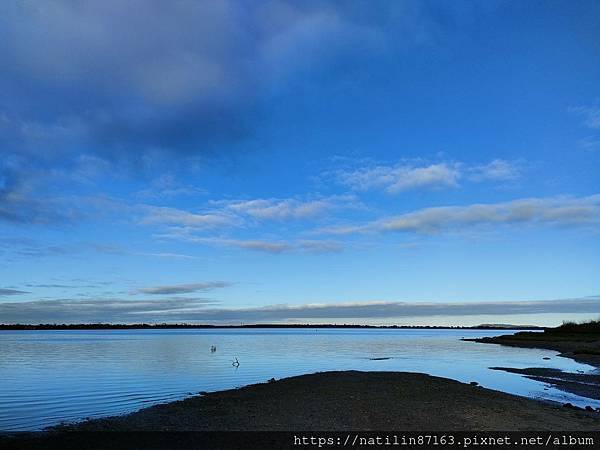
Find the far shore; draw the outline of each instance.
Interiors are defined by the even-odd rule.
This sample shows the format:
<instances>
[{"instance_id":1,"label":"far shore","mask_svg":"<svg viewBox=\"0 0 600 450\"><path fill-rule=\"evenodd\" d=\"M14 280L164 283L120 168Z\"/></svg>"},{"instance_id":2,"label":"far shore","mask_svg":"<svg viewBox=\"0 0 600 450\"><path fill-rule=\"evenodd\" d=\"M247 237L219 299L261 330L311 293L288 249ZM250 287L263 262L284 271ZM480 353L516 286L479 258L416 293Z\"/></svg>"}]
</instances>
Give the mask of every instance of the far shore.
<instances>
[{"instance_id":1,"label":"far shore","mask_svg":"<svg viewBox=\"0 0 600 450\"><path fill-rule=\"evenodd\" d=\"M527 325L522 326L497 324L485 324L474 326L437 326L415 325L371 325L349 324L281 324L277 323L226 325L204 324L189 324L185 323L173 324L164 323L156 324L122 324L100 323L87 324L0 324L0 331L5 330L110 330L133 329L255 329L259 328L276 329L286 328L307 329L323 329L334 328L357 329L436 329L445 330L449 329L466 330L543 330L543 327Z\"/></svg>"}]
</instances>

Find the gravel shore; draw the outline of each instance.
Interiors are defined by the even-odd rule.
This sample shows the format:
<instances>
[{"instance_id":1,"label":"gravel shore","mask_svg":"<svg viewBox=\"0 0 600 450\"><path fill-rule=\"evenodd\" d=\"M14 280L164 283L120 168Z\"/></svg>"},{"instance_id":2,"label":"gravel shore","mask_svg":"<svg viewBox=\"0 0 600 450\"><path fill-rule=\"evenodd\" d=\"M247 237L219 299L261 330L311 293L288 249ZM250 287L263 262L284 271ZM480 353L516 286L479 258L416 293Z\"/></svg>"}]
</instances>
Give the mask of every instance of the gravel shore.
<instances>
[{"instance_id":1,"label":"gravel shore","mask_svg":"<svg viewBox=\"0 0 600 450\"><path fill-rule=\"evenodd\" d=\"M567 408L559 405L537 401L425 374L397 372L368 372L346 371L317 373L202 395L171 403L154 406L128 415L89 421L72 426L62 427L61 431L76 430L80 431L183 430L254 430L488 430L600 430L600 414Z\"/></svg>"}]
</instances>

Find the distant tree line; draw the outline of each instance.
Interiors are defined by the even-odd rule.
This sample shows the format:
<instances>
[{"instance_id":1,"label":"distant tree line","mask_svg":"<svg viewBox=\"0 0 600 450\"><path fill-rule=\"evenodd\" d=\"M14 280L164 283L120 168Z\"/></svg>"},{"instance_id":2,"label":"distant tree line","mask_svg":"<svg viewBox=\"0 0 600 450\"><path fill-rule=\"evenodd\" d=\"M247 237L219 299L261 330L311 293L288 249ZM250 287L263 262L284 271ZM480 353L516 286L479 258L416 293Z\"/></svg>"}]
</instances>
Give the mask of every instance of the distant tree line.
<instances>
[{"instance_id":1,"label":"distant tree line","mask_svg":"<svg viewBox=\"0 0 600 450\"><path fill-rule=\"evenodd\" d=\"M337 328L360 329L472 329L538 329L542 328L533 326L483 325L467 327L461 326L445 326L393 325L385 326L369 325L347 324L251 324L229 325L195 324L171 324L167 323L153 324L121 324L99 323L94 323L90 324L0 324L0 330L109 330L132 329L212 329L235 328L303 328L318 329Z\"/></svg>"},{"instance_id":2,"label":"distant tree line","mask_svg":"<svg viewBox=\"0 0 600 450\"><path fill-rule=\"evenodd\" d=\"M572 333L595 334L600 334L600 320L592 320L578 323L571 321L566 321L560 326L553 329L546 330L549 332Z\"/></svg>"}]
</instances>

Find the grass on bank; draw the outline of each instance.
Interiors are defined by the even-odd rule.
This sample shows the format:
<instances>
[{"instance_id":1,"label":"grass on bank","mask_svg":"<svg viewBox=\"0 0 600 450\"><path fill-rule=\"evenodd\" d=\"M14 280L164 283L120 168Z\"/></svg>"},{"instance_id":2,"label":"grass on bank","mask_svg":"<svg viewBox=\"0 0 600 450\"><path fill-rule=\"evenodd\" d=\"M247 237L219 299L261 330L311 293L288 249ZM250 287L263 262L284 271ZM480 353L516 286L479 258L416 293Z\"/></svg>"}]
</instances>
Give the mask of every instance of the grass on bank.
<instances>
[{"instance_id":1,"label":"grass on bank","mask_svg":"<svg viewBox=\"0 0 600 450\"><path fill-rule=\"evenodd\" d=\"M544 331L547 333L567 333L600 334L600 320L592 320L578 323L571 321L566 321L561 325L559 327L547 329Z\"/></svg>"},{"instance_id":2,"label":"grass on bank","mask_svg":"<svg viewBox=\"0 0 600 450\"><path fill-rule=\"evenodd\" d=\"M600 356L600 320L592 320L578 323L570 321L566 322L559 326L554 328L546 328L543 333L526 331L490 339L493 341L502 341L507 344L513 343L517 344L526 342L543 344L547 345L550 344L550 348L561 349L561 351L567 350L577 355L596 355Z\"/></svg>"}]
</instances>

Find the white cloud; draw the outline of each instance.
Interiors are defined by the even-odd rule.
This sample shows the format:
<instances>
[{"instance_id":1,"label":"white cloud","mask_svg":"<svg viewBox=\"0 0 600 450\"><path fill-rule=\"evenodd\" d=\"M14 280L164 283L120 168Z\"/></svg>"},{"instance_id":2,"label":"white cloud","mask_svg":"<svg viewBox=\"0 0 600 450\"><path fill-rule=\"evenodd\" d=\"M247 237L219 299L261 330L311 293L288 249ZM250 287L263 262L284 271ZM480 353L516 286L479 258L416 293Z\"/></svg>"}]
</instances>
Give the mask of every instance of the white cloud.
<instances>
[{"instance_id":1,"label":"white cloud","mask_svg":"<svg viewBox=\"0 0 600 450\"><path fill-rule=\"evenodd\" d=\"M181 240L198 244L229 247L243 249L260 252L274 254L297 252L320 253L336 253L343 250L343 246L340 242L328 240L276 240L254 239L239 239L215 237L199 237L184 233L163 234L159 237Z\"/></svg>"},{"instance_id":2,"label":"white cloud","mask_svg":"<svg viewBox=\"0 0 600 450\"><path fill-rule=\"evenodd\" d=\"M199 298L172 298L153 300L126 300L115 298L78 300L66 299L12 303L0 303L0 315L4 323L70 323L101 322L124 323L181 322L199 322L252 323L279 322L296 319L334 322L338 319L362 319L414 317L500 315L585 313L600 314L600 296L589 297L552 300L524 301L456 302L390 302L380 301L368 302L291 305L272 305L248 308L223 308L207 307L213 301Z\"/></svg>"},{"instance_id":3,"label":"white cloud","mask_svg":"<svg viewBox=\"0 0 600 450\"><path fill-rule=\"evenodd\" d=\"M140 323L153 319L159 320L173 314L190 314L217 302L211 299L183 297L179 298L170 298L146 300L129 300L118 298L59 299L12 303L0 303L0 317L2 317L2 323L87 323L110 322Z\"/></svg>"},{"instance_id":4,"label":"white cloud","mask_svg":"<svg viewBox=\"0 0 600 450\"><path fill-rule=\"evenodd\" d=\"M357 207L358 203L355 197L351 196L332 196L306 200L300 200L293 198L277 199L279 198L263 199L237 200L233 201L220 201L212 202L216 205L220 205L227 214L233 213L243 216L248 216L254 219L265 221L272 220L277 221L298 220L309 219L321 216L333 210L337 210L347 208Z\"/></svg>"},{"instance_id":5,"label":"white cloud","mask_svg":"<svg viewBox=\"0 0 600 450\"><path fill-rule=\"evenodd\" d=\"M487 204L474 204L463 206L452 206L425 208L397 216L389 217L362 225L358 225L330 228L321 231L337 234L345 234L365 232L383 232L390 231L397 232L434 233L446 231L458 228L462 230L466 228L480 226L521 224L528 225L571 227L579 227L583 226L598 227L600 223L600 194L577 198L569 197L535 198L518 199L506 202Z\"/></svg>"},{"instance_id":6,"label":"white cloud","mask_svg":"<svg viewBox=\"0 0 600 450\"><path fill-rule=\"evenodd\" d=\"M227 208L240 214L248 215L254 218L262 220L274 220L303 219L317 216L325 212L329 208L334 204L329 200L325 199L303 202L293 199L286 199L282 200L276 199L255 199L230 203Z\"/></svg>"},{"instance_id":7,"label":"white cloud","mask_svg":"<svg viewBox=\"0 0 600 450\"><path fill-rule=\"evenodd\" d=\"M418 167L411 165L405 165L364 167L353 170L343 170L334 173L336 181L355 190L363 191L373 189L382 189L390 193L395 193L422 188L433 188L456 187L461 174L458 165L447 163L441 163Z\"/></svg>"},{"instance_id":8,"label":"white cloud","mask_svg":"<svg viewBox=\"0 0 600 450\"><path fill-rule=\"evenodd\" d=\"M522 163L508 161L500 159L495 159L486 164L470 166L464 163L456 162L442 162L434 164L419 165L415 163L403 162L393 165L368 165L356 168L346 168L324 173L326 178L332 177L338 183L357 191L382 190L390 194L395 194L411 190L456 188L463 177L472 182L493 181L497 182L506 181L514 181L520 177Z\"/></svg>"},{"instance_id":9,"label":"white cloud","mask_svg":"<svg viewBox=\"0 0 600 450\"><path fill-rule=\"evenodd\" d=\"M296 245L299 249L314 253L337 253L343 251L344 247L342 243L336 241L324 240L302 240Z\"/></svg>"},{"instance_id":10,"label":"white cloud","mask_svg":"<svg viewBox=\"0 0 600 450\"><path fill-rule=\"evenodd\" d=\"M235 227L239 228L264 222L283 222L312 219L327 215L336 210L348 208L357 208L361 206L354 196L331 196L304 201L292 198L282 199L259 199L209 202L212 208L201 214L192 213L181 209L143 205L137 208L142 212L143 216L139 223L146 225L158 225L164 227L163 231L154 236L160 239L170 239L207 245L229 247L274 254L294 252L323 253L340 252L343 248L342 244L334 241L312 240L283 237L272 238L248 237L240 238L229 236L223 232L223 228Z\"/></svg>"},{"instance_id":11,"label":"white cloud","mask_svg":"<svg viewBox=\"0 0 600 450\"><path fill-rule=\"evenodd\" d=\"M488 164L475 166L469 168L470 178L473 181L510 181L518 179L521 175L520 164L500 159L495 159Z\"/></svg>"},{"instance_id":12,"label":"white cloud","mask_svg":"<svg viewBox=\"0 0 600 450\"><path fill-rule=\"evenodd\" d=\"M198 259L198 257L184 254L168 252L159 252L155 253L151 252L136 252L135 255L141 256L156 257L161 258L174 259L191 260Z\"/></svg>"},{"instance_id":13,"label":"white cloud","mask_svg":"<svg viewBox=\"0 0 600 450\"><path fill-rule=\"evenodd\" d=\"M600 106L575 106L569 108L568 111L575 114L580 115L583 119L583 125L591 129L598 130L600 129Z\"/></svg>"},{"instance_id":14,"label":"white cloud","mask_svg":"<svg viewBox=\"0 0 600 450\"><path fill-rule=\"evenodd\" d=\"M194 283L171 285L167 285L143 288L137 289L134 293L157 295L168 295L198 292L207 292L218 288L222 288L231 286L231 283L219 281L214 281L210 282Z\"/></svg>"},{"instance_id":15,"label":"white cloud","mask_svg":"<svg viewBox=\"0 0 600 450\"><path fill-rule=\"evenodd\" d=\"M146 225L154 224L187 227L195 229L211 229L234 225L236 221L234 217L225 214L221 212L193 213L180 209L168 207L161 207L144 205L142 208L144 215L139 222Z\"/></svg>"},{"instance_id":16,"label":"white cloud","mask_svg":"<svg viewBox=\"0 0 600 450\"><path fill-rule=\"evenodd\" d=\"M204 242L209 243L244 249L273 254L277 254L293 250L293 246L285 242L279 241L271 241L256 239L205 239Z\"/></svg>"},{"instance_id":17,"label":"white cloud","mask_svg":"<svg viewBox=\"0 0 600 450\"><path fill-rule=\"evenodd\" d=\"M180 196L192 196L201 194L205 194L205 191L195 186L183 184L174 176L171 174L163 174L149 183L148 187L137 192L136 195L143 199L169 199Z\"/></svg>"},{"instance_id":18,"label":"white cloud","mask_svg":"<svg viewBox=\"0 0 600 450\"><path fill-rule=\"evenodd\" d=\"M599 149L600 149L600 138L597 138L590 136L583 138L579 141L580 146L585 150L591 152L595 151Z\"/></svg>"},{"instance_id":19,"label":"white cloud","mask_svg":"<svg viewBox=\"0 0 600 450\"><path fill-rule=\"evenodd\" d=\"M222 200L209 202L209 207L200 213L192 212L177 208L143 205L136 207L142 216L138 223L146 225L162 225L172 228L180 228L180 233L202 230L220 229L230 227L239 227L247 224L249 220L286 222L284 221L312 219L325 215L332 211L347 208L359 208L359 202L352 196L332 196L303 201L291 198L281 199L258 199L227 201Z\"/></svg>"},{"instance_id":20,"label":"white cloud","mask_svg":"<svg viewBox=\"0 0 600 450\"><path fill-rule=\"evenodd\" d=\"M597 103L593 106L582 106L570 107L568 111L577 115L583 119L582 125L590 129L592 133L597 132L600 128L600 107ZM600 148L600 137L593 134L593 135L585 137L579 140L579 144L584 150L592 152Z\"/></svg>"}]
</instances>

